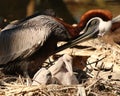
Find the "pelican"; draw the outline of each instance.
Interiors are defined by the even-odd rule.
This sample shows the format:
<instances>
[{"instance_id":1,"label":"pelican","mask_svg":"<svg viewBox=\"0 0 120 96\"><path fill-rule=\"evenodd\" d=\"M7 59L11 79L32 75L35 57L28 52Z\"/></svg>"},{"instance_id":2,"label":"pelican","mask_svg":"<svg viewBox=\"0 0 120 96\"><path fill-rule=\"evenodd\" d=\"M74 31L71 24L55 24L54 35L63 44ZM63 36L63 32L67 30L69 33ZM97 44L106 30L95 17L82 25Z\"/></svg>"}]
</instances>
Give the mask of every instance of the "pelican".
<instances>
[{"instance_id":1,"label":"pelican","mask_svg":"<svg viewBox=\"0 0 120 96\"><path fill-rule=\"evenodd\" d=\"M14 24L11 26L3 29L0 34L0 67L3 67L3 72L9 74L21 74L25 75L29 74L31 78L34 74L36 72L40 69L43 63L49 56L54 54L67 48L75 45L80 42L87 40L91 38L95 38L99 36L103 36L107 31L109 31L112 25L112 14L110 11L106 10L99 9L95 9L89 11L82 15L80 22L76 25L78 26L73 26L56 17L44 15L38 15L34 17L25 19L22 22ZM64 41L68 42L66 44L59 47L57 47L57 43L60 41Z\"/></svg>"}]
</instances>

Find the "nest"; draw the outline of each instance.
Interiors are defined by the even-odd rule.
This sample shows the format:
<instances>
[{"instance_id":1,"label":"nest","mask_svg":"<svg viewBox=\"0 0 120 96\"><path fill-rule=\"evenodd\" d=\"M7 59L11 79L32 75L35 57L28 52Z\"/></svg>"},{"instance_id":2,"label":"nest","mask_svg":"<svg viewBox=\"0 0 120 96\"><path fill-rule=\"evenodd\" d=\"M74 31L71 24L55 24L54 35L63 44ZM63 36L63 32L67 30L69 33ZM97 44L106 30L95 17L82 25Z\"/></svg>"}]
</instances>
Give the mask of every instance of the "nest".
<instances>
[{"instance_id":1,"label":"nest","mask_svg":"<svg viewBox=\"0 0 120 96\"><path fill-rule=\"evenodd\" d=\"M31 86L27 86L26 83L26 78L25 78L21 76L15 77L17 76L7 76L1 73L0 76L0 96L103 96L116 96L120 95L120 59L119 61L120 54L118 50L117 52L118 49L113 50L112 48L116 48L114 47L110 48L112 47L105 46L97 49L97 47L100 47L100 44L96 44L90 41L88 41L84 43L76 46L73 48L68 49L63 51L63 52L58 53L56 56L64 54L70 54L75 59L73 63L73 66L77 73L77 77L80 83L81 84L75 85L61 85L53 84L47 85ZM54 61L56 59L54 55L53 58ZM94 48L90 46L94 46L96 48ZM83 45L87 45L87 47L86 47Z\"/></svg>"},{"instance_id":2,"label":"nest","mask_svg":"<svg viewBox=\"0 0 120 96\"><path fill-rule=\"evenodd\" d=\"M120 86L119 86L116 84L111 82L111 80L107 80L105 81L104 79L100 78L90 78L87 82L77 85L71 85L69 86L52 84L48 85L32 86L26 86L25 82L22 82L25 84L20 84L20 81L19 83L17 82L21 80L19 79L21 78L16 78L16 81L14 81L15 79L14 77L8 78L10 77L6 78L7 79L11 81L12 80L14 80L10 83L7 83L3 81L4 82L0 82L1 83L0 88L0 96L102 96L100 95L107 96L117 96L117 94L120 94Z\"/></svg>"}]
</instances>

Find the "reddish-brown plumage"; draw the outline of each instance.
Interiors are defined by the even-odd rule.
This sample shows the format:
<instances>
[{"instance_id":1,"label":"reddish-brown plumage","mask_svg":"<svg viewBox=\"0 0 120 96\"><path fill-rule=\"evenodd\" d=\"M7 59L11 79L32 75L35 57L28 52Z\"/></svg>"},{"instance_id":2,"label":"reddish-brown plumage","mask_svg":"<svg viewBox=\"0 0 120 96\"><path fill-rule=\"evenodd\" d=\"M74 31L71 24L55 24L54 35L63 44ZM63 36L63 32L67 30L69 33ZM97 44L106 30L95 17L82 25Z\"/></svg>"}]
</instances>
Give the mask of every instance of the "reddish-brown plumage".
<instances>
[{"instance_id":1,"label":"reddish-brown plumage","mask_svg":"<svg viewBox=\"0 0 120 96\"><path fill-rule=\"evenodd\" d=\"M112 14L109 10L95 9L93 10L91 10L87 12L83 15L82 16L80 20L80 23L77 25L80 27L84 28L84 27L88 21L89 20L92 18L97 17L99 17L105 21L111 20L112 18Z\"/></svg>"},{"instance_id":2,"label":"reddish-brown plumage","mask_svg":"<svg viewBox=\"0 0 120 96\"><path fill-rule=\"evenodd\" d=\"M71 37L75 37L78 36L80 31L82 31L86 24L90 19L95 17L99 17L105 21L112 20L112 13L108 10L98 9L94 9L92 10L91 10L82 15L82 18L81 16L80 21L76 27L75 27L64 22L63 20L57 19L56 20L63 24L66 28L71 36Z\"/></svg>"}]
</instances>

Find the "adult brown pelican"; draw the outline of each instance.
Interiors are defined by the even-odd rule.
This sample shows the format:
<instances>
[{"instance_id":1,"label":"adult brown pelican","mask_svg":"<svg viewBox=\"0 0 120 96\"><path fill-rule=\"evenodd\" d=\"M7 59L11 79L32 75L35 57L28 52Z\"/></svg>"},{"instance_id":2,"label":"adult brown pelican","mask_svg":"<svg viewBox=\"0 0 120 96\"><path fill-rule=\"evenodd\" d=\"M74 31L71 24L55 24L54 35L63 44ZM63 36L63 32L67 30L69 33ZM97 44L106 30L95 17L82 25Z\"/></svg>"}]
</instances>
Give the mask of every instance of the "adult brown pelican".
<instances>
[{"instance_id":1,"label":"adult brown pelican","mask_svg":"<svg viewBox=\"0 0 120 96\"><path fill-rule=\"evenodd\" d=\"M4 67L2 72L11 74L20 73L26 75L28 71L30 76L33 76L36 71L41 67L43 63L49 56L66 48L73 46L78 43L87 39L89 39L101 35L101 36L111 28L112 22L111 23L112 17L112 13L107 10L95 9L97 10L91 10L87 12L81 17L80 21L75 28L73 26L66 23L58 18L50 16L44 15L40 15L30 18L28 18L19 23L14 24L11 26L4 28L0 34L0 67ZM57 42L59 42L60 41L67 41L68 43L62 46L58 47L57 46Z\"/></svg>"}]
</instances>

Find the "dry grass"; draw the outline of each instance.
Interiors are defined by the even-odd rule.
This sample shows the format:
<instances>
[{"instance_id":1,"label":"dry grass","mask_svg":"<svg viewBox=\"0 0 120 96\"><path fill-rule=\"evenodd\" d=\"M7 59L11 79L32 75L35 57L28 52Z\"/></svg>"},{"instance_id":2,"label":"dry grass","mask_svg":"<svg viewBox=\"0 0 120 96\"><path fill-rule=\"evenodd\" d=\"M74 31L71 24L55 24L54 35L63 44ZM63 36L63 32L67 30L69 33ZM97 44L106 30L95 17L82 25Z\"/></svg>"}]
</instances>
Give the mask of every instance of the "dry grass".
<instances>
[{"instance_id":1,"label":"dry grass","mask_svg":"<svg viewBox=\"0 0 120 96\"><path fill-rule=\"evenodd\" d=\"M53 85L54 84L48 85L32 86L26 86L25 82L22 82L25 84L20 84L20 81L18 84L18 82L20 78L16 78L16 81L11 81L10 83L6 83L2 81L0 83L1 83L0 90L0 96L86 96L85 94L87 94L87 96L101 96L101 95L106 96L119 96L116 94L119 94L120 96L120 86L114 83L111 83L111 80L107 80L105 81L104 79L100 78L90 78L84 83L77 85L66 86L64 85L55 85L57 84ZM10 77L10 78L8 77L9 80L13 78ZM15 79L14 76L13 79ZM79 94L81 95L78 95Z\"/></svg>"},{"instance_id":2,"label":"dry grass","mask_svg":"<svg viewBox=\"0 0 120 96\"><path fill-rule=\"evenodd\" d=\"M62 52L58 53L60 56L60 54L64 54L66 53L71 55L74 57L77 55L78 61L77 60L77 59L73 62L75 63L75 61L80 64L85 64L84 68L82 65L81 71L77 69L78 74L77 75L79 76L77 76L80 82L80 84L78 85L73 85L69 86L53 84L48 85L32 86L26 86L26 79L20 76L19 77L13 76L7 76L1 73L0 74L0 96L119 96L120 94L120 61L119 59L120 55L119 53L115 51L113 55L113 53L112 49L107 48L106 49L104 45L104 49L94 50L90 47L85 49L81 49L83 48L77 46L77 48L68 49ZM111 61L114 66L107 66L107 68L110 70L105 70L105 64L107 64L109 60L109 65ZM89 42L85 42L85 45L90 44L88 46L92 44ZM92 61L88 63L90 63L90 67L87 65L86 65L88 61ZM83 57L81 57L82 56L90 56L89 58ZM84 69L88 68L89 70L87 71ZM102 59L101 58L105 56L107 56L106 57ZM99 66L97 66L97 64L102 64ZM98 60L98 61L99 62L95 62L93 61L95 61ZM80 58L78 58L79 56L80 56ZM94 62L95 63L91 63L92 62ZM80 44L83 45L84 45L84 44ZM93 57L95 56L96 58ZM76 66L77 68L77 63ZM82 74L85 73L84 75ZM88 78L83 78L86 77ZM73 65L74 67L74 64Z\"/></svg>"}]
</instances>

